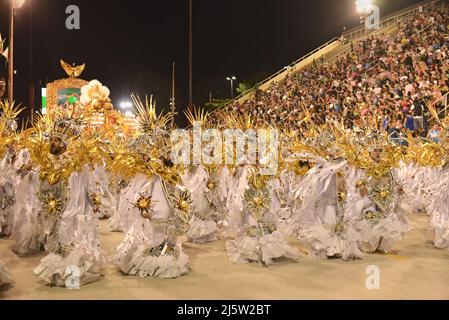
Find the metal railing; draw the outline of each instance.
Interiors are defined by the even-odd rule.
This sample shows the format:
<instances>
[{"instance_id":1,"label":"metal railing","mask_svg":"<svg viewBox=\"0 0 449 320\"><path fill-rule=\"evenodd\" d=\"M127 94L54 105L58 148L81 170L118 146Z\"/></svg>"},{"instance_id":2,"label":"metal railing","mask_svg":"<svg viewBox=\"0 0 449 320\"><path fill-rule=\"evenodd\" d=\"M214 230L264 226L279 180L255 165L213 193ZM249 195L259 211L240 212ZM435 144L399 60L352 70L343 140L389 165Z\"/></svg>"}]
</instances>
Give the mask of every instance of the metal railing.
<instances>
[{"instance_id":1,"label":"metal railing","mask_svg":"<svg viewBox=\"0 0 449 320\"><path fill-rule=\"evenodd\" d=\"M282 74L287 75L290 71L296 71L294 67L308 58L329 46L340 44L340 39L336 37L333 38L318 48L297 60L275 73L266 79L258 83L251 89L239 95L216 110L216 111L232 104L236 101L238 101L247 96L253 95L254 91L270 82L275 78ZM411 16L415 14L419 11L420 5L424 10L432 7L439 2L445 2L448 0L429 0L419 4L411 6L400 11L387 16L381 19L379 29L373 31L368 35L374 35L383 31L383 29L400 21L405 17ZM367 36L364 26L358 26L342 34L345 41L353 41ZM340 54L349 53L349 44L348 47L338 55L334 56L333 59L337 58Z\"/></svg>"},{"instance_id":2,"label":"metal railing","mask_svg":"<svg viewBox=\"0 0 449 320\"><path fill-rule=\"evenodd\" d=\"M278 77L283 74L288 75L293 71L298 71L297 66L302 62L328 47L335 46L330 52L341 46L344 48L342 50L328 59L326 59L325 52L313 60L317 60L323 57L325 58L325 62L332 62L340 56L351 52L351 48L350 43L355 40L366 38L368 36L376 35L388 32L389 28L394 27L405 18L411 17L419 12L420 8L424 11L447 5L449 0L428 0L406 8L386 16L381 19L379 28L368 34L365 31L365 26L356 27L343 33L342 37L346 43L342 44L341 39L336 37L335 37L316 49L280 70L261 82L257 83L254 87L231 100L220 107L214 110L211 114L219 111L246 97L249 97L254 94L256 90L268 84Z\"/></svg>"},{"instance_id":3,"label":"metal railing","mask_svg":"<svg viewBox=\"0 0 449 320\"><path fill-rule=\"evenodd\" d=\"M447 117L448 111L449 93L446 93L446 94L437 100L430 105L436 108L439 106L441 110L439 111L438 112L438 117ZM444 116L443 115L444 112Z\"/></svg>"},{"instance_id":4,"label":"metal railing","mask_svg":"<svg viewBox=\"0 0 449 320\"><path fill-rule=\"evenodd\" d=\"M270 82L275 78L284 73L287 75L290 72L295 69L296 66L307 59L328 47L331 47L339 44L339 39L335 37L324 44L318 48L309 53L292 63L275 73L266 79L258 83L251 89L241 94L214 111L214 112L226 107L243 98L252 94L254 91Z\"/></svg>"}]
</instances>

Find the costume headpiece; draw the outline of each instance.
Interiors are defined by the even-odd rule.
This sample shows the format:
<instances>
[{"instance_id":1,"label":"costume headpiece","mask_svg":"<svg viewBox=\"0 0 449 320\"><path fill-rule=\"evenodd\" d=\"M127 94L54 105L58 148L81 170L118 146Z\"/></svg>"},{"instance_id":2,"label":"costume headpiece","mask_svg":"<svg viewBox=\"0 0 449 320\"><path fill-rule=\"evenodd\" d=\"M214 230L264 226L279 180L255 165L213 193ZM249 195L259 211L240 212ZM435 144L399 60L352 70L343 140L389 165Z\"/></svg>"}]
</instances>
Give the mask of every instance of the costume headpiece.
<instances>
[{"instance_id":1,"label":"costume headpiece","mask_svg":"<svg viewBox=\"0 0 449 320\"><path fill-rule=\"evenodd\" d=\"M50 115L51 125L49 131L46 135L50 138L58 138L65 144L67 144L69 140L78 138L81 134L84 123L84 119L82 115L77 113L73 110L72 111L66 110L59 110Z\"/></svg>"},{"instance_id":2,"label":"costume headpiece","mask_svg":"<svg viewBox=\"0 0 449 320\"><path fill-rule=\"evenodd\" d=\"M171 121L172 115L168 114L164 115L162 111L158 116L156 110L156 104L153 100L152 95L149 100L147 96L144 104L138 96L131 95L132 100L133 100L138 121L138 128L137 137L133 139L130 145L131 149L139 153L148 154L148 151L158 148L160 152L164 153L168 152L168 143L169 135L166 128L167 124Z\"/></svg>"}]
</instances>

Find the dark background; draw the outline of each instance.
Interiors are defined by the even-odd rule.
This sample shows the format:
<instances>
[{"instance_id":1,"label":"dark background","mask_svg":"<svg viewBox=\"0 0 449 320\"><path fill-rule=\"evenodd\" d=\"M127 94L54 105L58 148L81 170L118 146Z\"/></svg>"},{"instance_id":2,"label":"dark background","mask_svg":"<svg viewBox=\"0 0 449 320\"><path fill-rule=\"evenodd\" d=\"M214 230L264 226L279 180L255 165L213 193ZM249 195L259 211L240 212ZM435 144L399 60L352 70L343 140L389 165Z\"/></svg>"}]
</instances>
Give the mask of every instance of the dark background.
<instances>
[{"instance_id":1,"label":"dark background","mask_svg":"<svg viewBox=\"0 0 449 320\"><path fill-rule=\"evenodd\" d=\"M142 94L154 94L160 108L169 109L169 100L171 93L171 72L172 62L176 62L176 95L178 111L184 110L188 100L188 0L29 0L16 14L15 59L16 78L15 89L15 99L28 107L30 103L29 85L34 82L36 90L36 109L40 108L40 88L48 83L66 76L59 64L60 57L70 63L86 63L87 67L81 78L88 80L97 79L110 88L113 102L118 106L122 100L128 100L131 92ZM200 106L209 100L209 93L214 98L229 98L230 88L226 77L234 75L241 81L247 79L272 74L336 36L340 36L344 26L350 28L359 25L359 16L355 10L355 0L193 0L194 104ZM385 15L421 1L417 0L373 0L381 8L381 14ZM67 30L65 26L67 5L79 5L81 12L81 30ZM9 0L0 0L0 32L5 39L8 35ZM6 61L0 60L0 74L6 75Z\"/></svg>"}]
</instances>

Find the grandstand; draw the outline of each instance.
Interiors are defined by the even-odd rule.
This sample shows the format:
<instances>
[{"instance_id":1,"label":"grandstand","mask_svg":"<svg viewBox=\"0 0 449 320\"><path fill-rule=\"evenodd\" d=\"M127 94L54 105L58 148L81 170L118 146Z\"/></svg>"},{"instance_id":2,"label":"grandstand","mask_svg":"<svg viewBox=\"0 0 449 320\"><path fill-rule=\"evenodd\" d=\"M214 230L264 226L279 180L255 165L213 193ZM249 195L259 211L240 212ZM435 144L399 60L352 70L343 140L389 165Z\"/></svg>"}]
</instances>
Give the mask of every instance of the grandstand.
<instances>
[{"instance_id":1,"label":"grandstand","mask_svg":"<svg viewBox=\"0 0 449 320\"><path fill-rule=\"evenodd\" d=\"M314 115L314 119L318 124L329 118L344 118L348 127L354 126L354 122L382 123L385 129L405 124L407 118L413 117L416 123L411 129L424 136L430 124L429 105L435 106L443 117L447 112L449 46L447 17L449 5L447 0L432 0L423 2L382 18L380 22L380 29L367 32L363 26L345 32L340 39L335 38L261 82L250 92L237 97L217 112L229 111L252 115L258 123L277 124L281 122L286 129L300 129L304 109L308 110Z\"/></svg>"}]
</instances>

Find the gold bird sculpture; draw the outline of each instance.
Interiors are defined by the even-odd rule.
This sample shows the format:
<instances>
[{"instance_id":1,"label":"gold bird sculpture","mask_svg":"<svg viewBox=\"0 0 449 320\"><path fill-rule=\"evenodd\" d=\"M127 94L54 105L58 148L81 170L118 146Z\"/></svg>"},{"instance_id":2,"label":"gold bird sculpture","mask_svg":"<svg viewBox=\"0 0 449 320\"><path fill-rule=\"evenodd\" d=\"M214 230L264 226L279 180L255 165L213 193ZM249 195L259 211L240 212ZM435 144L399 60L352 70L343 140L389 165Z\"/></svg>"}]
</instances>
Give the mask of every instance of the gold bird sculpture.
<instances>
[{"instance_id":1,"label":"gold bird sculpture","mask_svg":"<svg viewBox=\"0 0 449 320\"><path fill-rule=\"evenodd\" d=\"M85 68L85 63L79 66L75 66L75 64L70 65L61 59L60 62L62 67L70 78L77 78L81 75Z\"/></svg>"}]
</instances>

